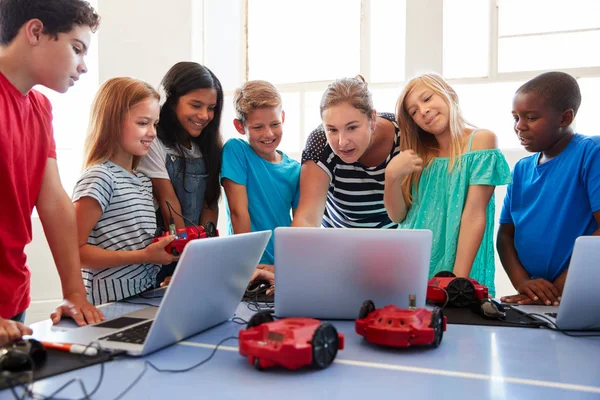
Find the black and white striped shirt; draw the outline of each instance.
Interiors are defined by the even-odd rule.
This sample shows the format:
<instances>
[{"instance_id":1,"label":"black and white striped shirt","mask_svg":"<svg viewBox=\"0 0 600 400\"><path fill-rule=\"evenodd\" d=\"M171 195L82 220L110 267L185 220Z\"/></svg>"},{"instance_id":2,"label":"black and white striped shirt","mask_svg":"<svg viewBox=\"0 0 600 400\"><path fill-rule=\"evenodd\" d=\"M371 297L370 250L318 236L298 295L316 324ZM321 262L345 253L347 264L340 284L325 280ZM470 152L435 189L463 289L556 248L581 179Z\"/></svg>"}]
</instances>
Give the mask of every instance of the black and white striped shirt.
<instances>
[{"instance_id":1,"label":"black and white striped shirt","mask_svg":"<svg viewBox=\"0 0 600 400\"><path fill-rule=\"evenodd\" d=\"M73 203L84 197L90 197L98 201L102 210L102 215L90 233L87 243L104 249L116 251L124 250L129 251L143 249L151 243L156 231L156 218L153 204L152 185L150 179L139 171L134 175L110 161L88 168L82 175L74 188ZM150 263L126 265L104 269L83 269L82 274L87 294L88 301L95 305L118 300L133 296L153 287L160 266Z\"/></svg>"},{"instance_id":2,"label":"black and white striped shirt","mask_svg":"<svg viewBox=\"0 0 600 400\"><path fill-rule=\"evenodd\" d=\"M332 150L327 141L322 124L310 134L302 155L302 163L310 160L316 163L330 176L330 181L322 223L323 227L346 228L389 228L394 229L398 226L390 220L385 209L383 198L385 178L385 169L390 160L400 151L399 132L393 113L383 113L377 115L392 122L396 128L393 147L385 162L375 167L365 167L358 163L348 164L342 161Z\"/></svg>"}]
</instances>

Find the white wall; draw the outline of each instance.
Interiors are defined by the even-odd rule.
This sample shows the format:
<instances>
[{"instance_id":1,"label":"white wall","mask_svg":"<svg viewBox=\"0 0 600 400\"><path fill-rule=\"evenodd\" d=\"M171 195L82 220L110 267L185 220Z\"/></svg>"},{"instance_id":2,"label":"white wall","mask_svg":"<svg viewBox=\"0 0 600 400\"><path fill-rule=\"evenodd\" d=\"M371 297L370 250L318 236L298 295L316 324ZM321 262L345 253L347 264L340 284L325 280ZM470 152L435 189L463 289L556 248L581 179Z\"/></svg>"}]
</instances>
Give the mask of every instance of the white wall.
<instances>
[{"instance_id":1,"label":"white wall","mask_svg":"<svg viewBox=\"0 0 600 400\"><path fill-rule=\"evenodd\" d=\"M145 80L157 87L167 69L178 61L191 60L206 63L220 78L226 90L235 87L244 75L245 67L242 55L243 27L239 0L229 0L204 4L203 0L170 0L167 7L163 1L141 0L116 1L112 0L100 0L98 9L103 20L98 34L99 57L98 74L100 83L113 76L130 76ZM46 318L61 298L60 283L39 219L33 218L33 241L26 249L29 265L32 271L32 305L28 311L27 322L31 323ZM441 35L441 27L434 32L424 31L420 40L407 43L407 55L411 55L412 62L406 62L407 73L413 74L426 70L441 70L441 52L422 52L422 45L429 41L428 35ZM427 0L408 3L407 14L409 23L419 20L418 16L431 5L442 0ZM496 278L497 295L511 294L512 286L500 265L497 261ZM527 154L522 149L504 152L512 168L517 160ZM496 212L499 216L506 188L502 187L496 190ZM232 16L219 25L215 24L214 14L224 13ZM219 231L226 232L224 208L222 204ZM235 67L226 63L225 58L232 60ZM203 23L209 28L210 32L203 32ZM237 36L241 42L231 41ZM211 37L209 44L203 41ZM224 120L223 124L229 124L230 120Z\"/></svg>"}]
</instances>

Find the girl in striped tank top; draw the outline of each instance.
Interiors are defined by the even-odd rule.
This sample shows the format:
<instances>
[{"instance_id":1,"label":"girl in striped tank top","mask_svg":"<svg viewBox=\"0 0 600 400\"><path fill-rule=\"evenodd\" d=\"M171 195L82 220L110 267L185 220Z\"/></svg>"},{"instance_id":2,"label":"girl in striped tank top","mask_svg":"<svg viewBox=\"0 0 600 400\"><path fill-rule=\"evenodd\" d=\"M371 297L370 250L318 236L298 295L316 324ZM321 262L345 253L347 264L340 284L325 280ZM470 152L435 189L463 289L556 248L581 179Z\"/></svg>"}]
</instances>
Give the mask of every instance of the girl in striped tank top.
<instances>
[{"instance_id":1,"label":"girl in striped tank top","mask_svg":"<svg viewBox=\"0 0 600 400\"><path fill-rule=\"evenodd\" d=\"M156 126L159 116L159 95L149 84L129 78L113 78L104 83L95 98L91 112L90 132L86 140L85 159L85 170L74 188L73 200L77 219L82 273L88 300L95 305L118 300L133 296L153 287L160 264L167 264L177 259L163 250L175 237L165 237L152 245L152 240L156 230L156 223L150 178L135 170L141 157L145 156L156 136Z\"/></svg>"},{"instance_id":2,"label":"girl in striped tank top","mask_svg":"<svg viewBox=\"0 0 600 400\"><path fill-rule=\"evenodd\" d=\"M330 84L323 95L320 106L322 124L310 134L302 155L302 168L300 182L300 198L292 226L316 227L321 225L330 228L396 228L397 224L391 221L387 214L383 201L385 174L386 166L399 151L399 134L394 115L389 113L377 114L373 106L372 98L367 86L361 76L353 78L345 78L337 80Z\"/></svg>"}]
</instances>

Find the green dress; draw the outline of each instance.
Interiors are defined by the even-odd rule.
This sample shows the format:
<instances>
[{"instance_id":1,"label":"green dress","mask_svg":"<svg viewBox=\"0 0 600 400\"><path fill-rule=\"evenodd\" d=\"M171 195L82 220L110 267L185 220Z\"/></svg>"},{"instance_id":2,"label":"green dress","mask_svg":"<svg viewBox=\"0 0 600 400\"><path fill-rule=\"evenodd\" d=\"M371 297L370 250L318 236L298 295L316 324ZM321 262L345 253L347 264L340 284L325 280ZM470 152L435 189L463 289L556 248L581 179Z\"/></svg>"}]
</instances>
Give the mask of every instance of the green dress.
<instances>
[{"instance_id":1,"label":"green dress","mask_svg":"<svg viewBox=\"0 0 600 400\"><path fill-rule=\"evenodd\" d=\"M497 149L471 151L471 144L475 130L469 138L468 151L462 155L460 163L456 162L452 171L448 172L449 158L436 158L425 168L420 179L418 191L412 190L413 204L404 221L399 224L398 229L430 229L433 234L432 253L429 274L429 279L441 271L453 271L455 262L462 214L470 185L486 185L495 186L509 184L511 180L510 169L501 151ZM495 199L493 194L486 209L486 224L482 241L471 270L470 277L487 286L491 295L495 296L495 264L493 243L495 211Z\"/></svg>"}]
</instances>

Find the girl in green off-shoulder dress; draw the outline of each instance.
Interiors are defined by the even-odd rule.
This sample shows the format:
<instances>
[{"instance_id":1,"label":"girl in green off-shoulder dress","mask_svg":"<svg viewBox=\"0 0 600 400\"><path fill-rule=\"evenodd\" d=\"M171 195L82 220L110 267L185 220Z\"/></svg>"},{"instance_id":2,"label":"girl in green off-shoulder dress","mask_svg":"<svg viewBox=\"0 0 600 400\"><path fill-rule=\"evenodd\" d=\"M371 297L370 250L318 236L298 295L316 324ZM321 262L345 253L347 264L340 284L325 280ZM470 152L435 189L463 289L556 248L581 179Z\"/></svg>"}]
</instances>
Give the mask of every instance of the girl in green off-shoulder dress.
<instances>
[{"instance_id":1,"label":"girl in green off-shoulder dress","mask_svg":"<svg viewBox=\"0 0 600 400\"><path fill-rule=\"evenodd\" d=\"M508 184L511 180L509 167L502 153L496 147L496 136L488 130L470 128L461 116L456 93L439 75L425 74L410 81L399 98L397 116L401 131L401 153L387 165L384 200L390 218L399 224L400 229L430 229L433 234L432 253L429 274L429 278L441 271L453 271L457 276L470 277L487 286L491 295L495 295L494 275L495 269L493 241L495 212L494 191L495 186Z\"/></svg>"}]
</instances>

